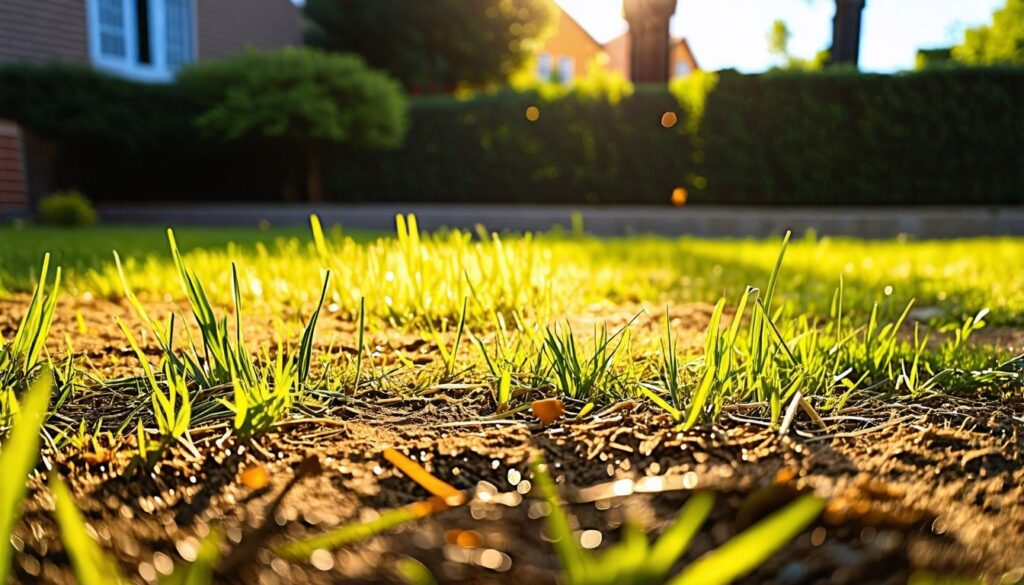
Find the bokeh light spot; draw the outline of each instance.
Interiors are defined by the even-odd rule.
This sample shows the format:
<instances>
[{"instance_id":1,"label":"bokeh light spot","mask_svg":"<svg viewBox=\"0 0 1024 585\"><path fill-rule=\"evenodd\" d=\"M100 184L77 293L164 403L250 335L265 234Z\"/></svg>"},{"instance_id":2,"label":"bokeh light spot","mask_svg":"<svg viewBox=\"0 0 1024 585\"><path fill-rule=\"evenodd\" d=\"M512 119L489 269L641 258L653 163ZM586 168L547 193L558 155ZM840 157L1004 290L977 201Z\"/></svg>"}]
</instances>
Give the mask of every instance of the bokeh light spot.
<instances>
[{"instance_id":1,"label":"bokeh light spot","mask_svg":"<svg viewBox=\"0 0 1024 585\"><path fill-rule=\"evenodd\" d=\"M540 116L540 111L538 107L534 106L529 106L526 110L525 114L528 121L533 122L537 121Z\"/></svg>"},{"instance_id":2,"label":"bokeh light spot","mask_svg":"<svg viewBox=\"0 0 1024 585\"><path fill-rule=\"evenodd\" d=\"M674 126L678 121L678 117L674 112L668 111L663 114L661 120L661 125L666 128L670 128Z\"/></svg>"},{"instance_id":3,"label":"bokeh light spot","mask_svg":"<svg viewBox=\"0 0 1024 585\"><path fill-rule=\"evenodd\" d=\"M677 206L682 206L686 204L687 200L687 190L682 187L678 187L673 190L671 197L671 201L672 205Z\"/></svg>"}]
</instances>

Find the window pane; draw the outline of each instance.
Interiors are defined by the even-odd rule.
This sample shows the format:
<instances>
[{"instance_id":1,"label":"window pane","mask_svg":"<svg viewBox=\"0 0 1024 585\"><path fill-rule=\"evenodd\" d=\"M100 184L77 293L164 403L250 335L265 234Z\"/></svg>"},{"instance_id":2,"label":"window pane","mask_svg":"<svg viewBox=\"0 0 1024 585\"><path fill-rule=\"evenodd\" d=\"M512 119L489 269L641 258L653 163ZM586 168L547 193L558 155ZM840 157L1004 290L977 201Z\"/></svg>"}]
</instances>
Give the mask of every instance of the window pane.
<instances>
[{"instance_id":1,"label":"window pane","mask_svg":"<svg viewBox=\"0 0 1024 585\"><path fill-rule=\"evenodd\" d=\"M192 47L193 43L192 36L192 16L191 12L192 0L166 0L166 46L168 67L173 70L192 60Z\"/></svg>"},{"instance_id":2,"label":"window pane","mask_svg":"<svg viewBox=\"0 0 1024 585\"><path fill-rule=\"evenodd\" d=\"M541 53L538 57L538 75L541 80L546 81L550 80L552 65L552 56L547 53Z\"/></svg>"},{"instance_id":3,"label":"window pane","mask_svg":"<svg viewBox=\"0 0 1024 585\"><path fill-rule=\"evenodd\" d=\"M127 55L125 32L125 12L122 0L98 0L99 16L99 28L100 50L102 54L110 56L123 57Z\"/></svg>"},{"instance_id":4,"label":"window pane","mask_svg":"<svg viewBox=\"0 0 1024 585\"><path fill-rule=\"evenodd\" d=\"M574 77L574 68L575 62L572 57L561 57L559 60L559 68L558 72L559 76L559 80L563 83L568 84L572 82Z\"/></svg>"}]
</instances>

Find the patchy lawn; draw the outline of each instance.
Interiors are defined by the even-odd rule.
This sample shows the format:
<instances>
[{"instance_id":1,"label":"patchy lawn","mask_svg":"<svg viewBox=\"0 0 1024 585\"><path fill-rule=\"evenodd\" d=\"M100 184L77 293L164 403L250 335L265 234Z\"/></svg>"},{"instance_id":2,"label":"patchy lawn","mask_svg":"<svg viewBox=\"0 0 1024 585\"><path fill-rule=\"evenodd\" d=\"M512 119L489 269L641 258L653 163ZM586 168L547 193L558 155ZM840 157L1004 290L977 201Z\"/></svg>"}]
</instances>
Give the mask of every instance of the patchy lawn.
<instances>
[{"instance_id":1,"label":"patchy lawn","mask_svg":"<svg viewBox=\"0 0 1024 585\"><path fill-rule=\"evenodd\" d=\"M403 217L394 236L349 235L342 230L180 230L175 255L161 231L141 228L60 232L27 228L0 232L0 330L7 345L0 364L0 425L21 424L14 405L48 366L56 373L39 463L14 533L13 582L72 583L78 566L66 524L57 525L46 468L62 476L91 529L83 532L126 578L147 583L208 564L216 583L424 582L423 566L440 582L664 582L712 582L716 561L745 583L927 583L937 574L1011 581L1024 577L1024 469L1021 458L1024 297L1024 241L1006 238L928 242L814 238L726 241L637 237L602 240L579 234L421 233ZM644 571L659 554L668 559L664 576ZM636 534L670 534L650 551ZM55 264L63 265L58 297L52 297ZM807 502L820 502L822 512L798 517ZM50 251L48 276L38 277L43 251ZM549 473L558 499L542 489ZM570 514L560 529L559 499ZM207 563L204 542L218 551ZM546 460L546 474L530 464Z\"/></svg>"}]
</instances>

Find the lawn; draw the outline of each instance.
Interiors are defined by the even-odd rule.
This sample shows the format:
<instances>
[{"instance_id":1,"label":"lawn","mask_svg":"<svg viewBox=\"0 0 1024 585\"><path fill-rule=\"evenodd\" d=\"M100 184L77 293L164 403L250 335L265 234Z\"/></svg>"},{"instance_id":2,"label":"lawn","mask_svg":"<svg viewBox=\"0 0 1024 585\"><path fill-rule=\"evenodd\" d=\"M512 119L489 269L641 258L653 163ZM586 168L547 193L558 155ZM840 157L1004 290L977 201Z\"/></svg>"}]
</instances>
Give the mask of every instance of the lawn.
<instances>
[{"instance_id":1,"label":"lawn","mask_svg":"<svg viewBox=\"0 0 1024 585\"><path fill-rule=\"evenodd\" d=\"M529 234L417 230L414 218L399 217L396 234L353 233L313 221L311 229L104 228L66 232L25 226L0 230L0 325L5 345L0 357L0 426L13 429L3 447L4 466L31 446L32 400L43 405L40 473L31 474L20 522L8 513L19 505L0 501L0 531L14 525L13 582L82 580L85 565L106 581L212 578L217 582L510 582L523 579L574 583L867 582L884 575L894 582L931 582L933 574L1009 580L1024 578L1024 567L1012 551L1024 546L1024 465L1020 458L1024 364L1024 239L996 238L947 241L868 241L799 235L756 240L710 240L645 236L599 239L582 231ZM23 474L0 479L6 494L20 492Z\"/></svg>"}]
</instances>

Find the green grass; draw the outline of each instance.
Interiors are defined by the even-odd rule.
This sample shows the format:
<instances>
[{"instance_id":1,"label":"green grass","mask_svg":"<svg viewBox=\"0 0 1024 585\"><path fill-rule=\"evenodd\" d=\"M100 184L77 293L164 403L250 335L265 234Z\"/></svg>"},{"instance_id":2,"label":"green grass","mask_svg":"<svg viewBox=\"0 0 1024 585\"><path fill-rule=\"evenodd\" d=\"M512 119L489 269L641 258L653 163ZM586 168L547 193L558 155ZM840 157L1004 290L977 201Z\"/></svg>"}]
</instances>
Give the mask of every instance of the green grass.
<instances>
[{"instance_id":1,"label":"green grass","mask_svg":"<svg viewBox=\"0 0 1024 585\"><path fill-rule=\"evenodd\" d=\"M305 306L315 301L324 268L332 268L335 275L329 297L350 315L357 315L360 299L366 298L368 318L401 321L422 318L458 320L464 299L469 298L468 324L490 321L490 310L507 313L518 309L543 318L558 317L598 302L643 301L655 307L691 301L714 303L725 292L742 291L747 284L766 281L778 252L779 239L710 240L643 236L603 239L553 234L475 238L467 232L443 232L429 236L412 231L407 222L398 237L327 229L318 247L309 229L188 228L175 231L187 262L208 287L209 296L218 303L230 301L230 282L217 278L233 260L239 266L241 283L260 303ZM912 298L918 307L935 308L943 322L952 323L988 307L991 323L1024 325L1024 270L1019 267L1024 251L1024 239L986 238L949 241L868 241L845 239L796 237L786 253L786 279L776 302L799 311L827 316L840 276L845 280L847 312L867 315L877 300L884 316L901 311ZM100 228L77 231L29 227L0 230L0 291L27 292L33 288L44 251L65 270L65 288L71 293L118 297L122 292L110 251L120 251L132 289L144 296L180 295L169 285L176 270L161 229L149 228Z\"/></svg>"},{"instance_id":2,"label":"green grass","mask_svg":"<svg viewBox=\"0 0 1024 585\"><path fill-rule=\"evenodd\" d=\"M69 256L73 264L63 272L65 289L126 298L163 350L158 366L150 365L130 330L121 328L140 361L138 419L117 429L137 428L141 458L148 461L174 440L187 445L191 428L230 419L242 438L259 436L290 415L298 404L376 391L416 394L437 384L482 383L493 388L499 416L513 416L527 409L529 397L539 391L564 395L592 405L639 397L668 412L684 429L715 420L728 402L756 402L773 425L781 425L783 412L801 407L810 414L839 407L861 390L915 398L939 391L1006 391L1021 381L1021 362L1010 349L977 345L970 339L986 322L1017 323L1024 320L1024 270L1009 259L1024 254L1024 240L986 239L943 242L875 242L808 238L729 241L644 237L597 239L579 232L517 235L458 231L420 233L414 217L398 216L395 236L345 235L338 226L326 231L314 217L309 231L170 230L162 247L150 238L160 230L110 229L57 232L32 228L4 232L41 246L44 235L56 258ZM612 332L603 324L575 331L569 318L596 306L638 312L690 301L714 302L701 351L683 353L667 322L663 334L634 334L632 322ZM311 315L296 344L251 348L243 340L244 308L267 316L291 306ZM312 348L319 309L326 304L359 325L358 350L352 355L314 363ZM387 369L365 362L367 334L396 326L437 347L428 365L394 349L399 367ZM186 300L199 333L198 341L171 316L163 323L147 314L146 298ZM20 255L6 262L0 280L27 291L39 283L17 281ZM32 320L14 338L33 339L33 369L46 331ZM927 307L931 315L925 327L911 318L913 307ZM102 250L120 244L128 248L103 259Z\"/></svg>"},{"instance_id":3,"label":"green grass","mask_svg":"<svg viewBox=\"0 0 1024 585\"><path fill-rule=\"evenodd\" d=\"M638 399L670 414L669 424L688 429L717 420L726 404L741 402L759 407L751 413L785 433L800 407L813 419L867 393L911 400L937 393L1020 393L1024 372L1021 350L976 342L978 331L992 324L1024 324L1024 240L1006 238L938 242L833 240L812 238L722 241L644 237L594 239L575 229L574 234L503 235L457 231L420 234L413 217L398 217L395 236L346 235L339 229L324 231L314 218L310 230L185 230L113 229L58 231L27 228L0 231L0 283L9 292L28 293L19 326L0 349L0 428L15 423L1 455L15 472L7 475L0 510L0 535L12 527L39 442L39 428L48 405L48 371L59 371L58 400L48 409L47 444L74 449L98 434L137 432L139 461L152 466L175 440L194 451L189 435L198 428L231 427L242 442L254 439L286 419L328 412L330 404L384 394L413 395L449 388L488 386L495 397L495 417L525 416L534 397L560 395L583 412L624 399ZM61 361L44 350L58 293L124 298L161 349L154 365L127 326L120 326L138 361L137 376L107 381L94 372L87 378L70 356ZM652 544L634 527L625 527L621 541L599 557L576 547L560 512L548 518L569 583L662 582L706 517L712 502L695 497L662 539ZM726 582L751 570L816 517L821 503L806 496L684 569L673 582ZM65 486L56 476L52 483L62 535L81 578L116 580L116 569L89 538ZM598 322L609 310L620 317L693 301L708 302L710 318L702 338L683 344L667 320L650 330L637 327L638 316L617 329ZM288 557L307 557L310 547L335 548L424 516L424 509L406 507L278 551ZM131 415L110 422L73 420L60 410L71 394L116 389L131 403ZM318 315L325 305L358 328L355 355L313 352ZM241 335L250 314L275 316L284 312L311 316L293 330L273 336L294 341L253 347ZM434 348L427 362L401 348L381 348L373 336L396 328ZM171 315L163 322L149 317L146 300L178 300L199 339ZM206 561L180 570L208 580L216 555L213 541ZM537 468L538 486L557 512L558 502L542 468ZM394 352L393 366L377 362L380 351ZM59 286L49 276L52 265L63 264ZM589 313L597 324L577 325L575 319ZM915 307L928 308L929 318L915 318ZM9 550L2 551L0 570L7 569ZM81 330L63 340L72 348ZM278 330L294 325L276 319ZM116 307L110 320L122 323Z\"/></svg>"},{"instance_id":4,"label":"green grass","mask_svg":"<svg viewBox=\"0 0 1024 585\"><path fill-rule=\"evenodd\" d=\"M3 443L0 452L0 467L4 472L0 479L0 583L6 583L11 564L13 549L11 537L21 513L21 503L27 492L26 480L37 464L40 441L40 430L45 420L51 393L51 376L45 372L30 388L18 410L18 415L12 430Z\"/></svg>"}]
</instances>

